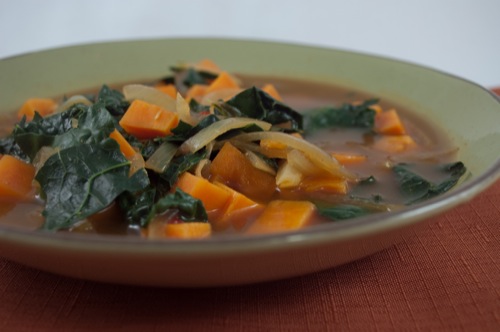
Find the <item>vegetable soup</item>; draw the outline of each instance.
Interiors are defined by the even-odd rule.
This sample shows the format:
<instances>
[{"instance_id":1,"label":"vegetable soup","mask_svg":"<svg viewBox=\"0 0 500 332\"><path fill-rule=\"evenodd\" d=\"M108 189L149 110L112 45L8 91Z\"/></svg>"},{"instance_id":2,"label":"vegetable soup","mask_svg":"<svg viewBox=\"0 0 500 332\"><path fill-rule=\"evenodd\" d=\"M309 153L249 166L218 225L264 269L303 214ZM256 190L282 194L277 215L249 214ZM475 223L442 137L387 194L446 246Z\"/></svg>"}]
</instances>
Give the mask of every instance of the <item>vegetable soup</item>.
<instances>
[{"instance_id":1,"label":"vegetable soup","mask_svg":"<svg viewBox=\"0 0 500 332\"><path fill-rule=\"evenodd\" d=\"M4 115L0 127L0 224L36 230L134 236L152 239L196 239L217 236L264 234L298 230L320 223L334 222L375 213L388 213L430 199L451 189L466 172L465 166L455 158L457 150L435 125L388 101L321 83L272 77L256 77L228 73L208 59L194 64L183 64L172 67L170 75L155 82L131 83L113 89L104 84L100 89L55 99L34 97L27 100L14 115Z\"/></svg>"}]
</instances>

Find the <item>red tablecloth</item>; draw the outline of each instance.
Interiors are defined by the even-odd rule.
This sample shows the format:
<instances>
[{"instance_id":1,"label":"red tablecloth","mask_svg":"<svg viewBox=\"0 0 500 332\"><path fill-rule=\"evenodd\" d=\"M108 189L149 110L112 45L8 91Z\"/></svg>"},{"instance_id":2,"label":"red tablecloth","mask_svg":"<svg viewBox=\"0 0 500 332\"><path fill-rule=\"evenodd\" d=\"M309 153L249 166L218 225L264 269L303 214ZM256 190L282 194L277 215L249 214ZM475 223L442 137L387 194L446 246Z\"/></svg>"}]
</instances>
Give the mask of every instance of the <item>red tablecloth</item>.
<instances>
[{"instance_id":1,"label":"red tablecloth","mask_svg":"<svg viewBox=\"0 0 500 332\"><path fill-rule=\"evenodd\" d=\"M205 289L170 289L135 287L99 283L68 278L39 271L0 258L0 331L218 331L331 331L344 330L367 331L428 331L432 330L473 331L500 331L500 181L472 201L436 218L423 230L410 239L375 255L337 268L293 279L240 287Z\"/></svg>"}]
</instances>

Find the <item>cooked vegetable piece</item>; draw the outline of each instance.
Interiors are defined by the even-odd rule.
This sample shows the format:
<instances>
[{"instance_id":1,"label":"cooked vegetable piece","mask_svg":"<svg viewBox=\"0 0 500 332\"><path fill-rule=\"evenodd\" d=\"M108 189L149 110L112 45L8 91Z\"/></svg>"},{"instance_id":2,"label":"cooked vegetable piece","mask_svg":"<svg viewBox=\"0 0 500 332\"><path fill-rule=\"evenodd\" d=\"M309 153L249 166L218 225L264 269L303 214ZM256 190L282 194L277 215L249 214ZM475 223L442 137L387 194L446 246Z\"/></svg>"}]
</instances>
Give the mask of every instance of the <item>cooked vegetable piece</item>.
<instances>
[{"instance_id":1,"label":"cooked vegetable piece","mask_svg":"<svg viewBox=\"0 0 500 332\"><path fill-rule=\"evenodd\" d=\"M130 144L116 128L110 135L110 138L114 139L119 145L120 146L120 150L124 155L127 159L129 159L134 156L136 152L132 146Z\"/></svg>"},{"instance_id":2,"label":"cooked vegetable piece","mask_svg":"<svg viewBox=\"0 0 500 332\"><path fill-rule=\"evenodd\" d=\"M179 149L181 153L193 153L204 147L222 134L234 129L244 128L247 126L256 126L263 130L268 130L271 128L271 124L265 122L247 118L227 118L229 119L220 120L201 130L196 134L188 139L181 145Z\"/></svg>"},{"instance_id":3,"label":"cooked vegetable piece","mask_svg":"<svg viewBox=\"0 0 500 332\"><path fill-rule=\"evenodd\" d=\"M196 239L209 237L211 234L211 226L209 223L199 222L186 222L182 223L167 223L165 226L165 235L167 238L186 239Z\"/></svg>"},{"instance_id":4,"label":"cooked vegetable piece","mask_svg":"<svg viewBox=\"0 0 500 332\"><path fill-rule=\"evenodd\" d=\"M170 134L172 129L176 127L179 122L179 118L177 113L167 110L155 105L139 100L135 100L129 107L119 123L126 132L140 139L148 139L165 136Z\"/></svg>"},{"instance_id":5,"label":"cooked vegetable piece","mask_svg":"<svg viewBox=\"0 0 500 332\"><path fill-rule=\"evenodd\" d=\"M384 111L376 114L374 124L374 128L377 133L388 135L402 135L406 133L405 128L396 110L391 108L390 110Z\"/></svg>"},{"instance_id":6,"label":"cooked vegetable piece","mask_svg":"<svg viewBox=\"0 0 500 332\"><path fill-rule=\"evenodd\" d=\"M175 99L177 95L177 90L174 84L162 84L160 85L155 86L155 88L171 97Z\"/></svg>"},{"instance_id":7,"label":"cooked vegetable piece","mask_svg":"<svg viewBox=\"0 0 500 332\"><path fill-rule=\"evenodd\" d=\"M201 177L198 177L188 172L185 172L180 176L176 186L183 191L192 196L202 201L205 208L208 213L222 209L231 198L231 193Z\"/></svg>"},{"instance_id":8,"label":"cooked vegetable piece","mask_svg":"<svg viewBox=\"0 0 500 332\"><path fill-rule=\"evenodd\" d=\"M76 145L60 151L50 157L36 175L36 179L40 184L43 195L46 199L45 207L43 214L45 221L43 229L48 230L57 230L71 227L77 222L107 207L123 192L136 192L144 189L150 184L146 172L136 172L133 176L129 176L130 163L120 151L117 143L109 138L100 143Z\"/></svg>"},{"instance_id":9,"label":"cooked vegetable piece","mask_svg":"<svg viewBox=\"0 0 500 332\"><path fill-rule=\"evenodd\" d=\"M407 135L384 135L380 137L377 137L373 147L377 150L383 151L389 153L398 153L403 152L409 149L416 147L417 145L411 136Z\"/></svg>"},{"instance_id":10,"label":"cooked vegetable piece","mask_svg":"<svg viewBox=\"0 0 500 332\"><path fill-rule=\"evenodd\" d=\"M35 168L31 165L9 155L0 156L0 201L21 201L27 199L29 194L33 189L33 182L35 174Z\"/></svg>"},{"instance_id":11,"label":"cooked vegetable piece","mask_svg":"<svg viewBox=\"0 0 500 332\"><path fill-rule=\"evenodd\" d=\"M195 84L189 88L186 94L186 100L197 99L201 99L206 94L208 87L207 85L199 84Z\"/></svg>"},{"instance_id":12,"label":"cooked vegetable piece","mask_svg":"<svg viewBox=\"0 0 500 332\"><path fill-rule=\"evenodd\" d=\"M230 193L230 198L228 202L221 212L219 217L212 221L213 228L217 230L222 230L227 228L231 225L236 229L240 230L245 226L249 219L255 216L262 211L263 205L254 201L233 189L219 182L213 183Z\"/></svg>"},{"instance_id":13,"label":"cooked vegetable piece","mask_svg":"<svg viewBox=\"0 0 500 332\"><path fill-rule=\"evenodd\" d=\"M270 202L255 222L251 224L247 230L247 234L263 234L297 230L306 227L311 221L317 208L313 203L306 201L294 201L276 200Z\"/></svg>"},{"instance_id":14,"label":"cooked vegetable piece","mask_svg":"<svg viewBox=\"0 0 500 332\"><path fill-rule=\"evenodd\" d=\"M262 91L266 92L268 94L275 99L281 102L284 101L273 84L267 84L262 87Z\"/></svg>"},{"instance_id":15,"label":"cooked vegetable piece","mask_svg":"<svg viewBox=\"0 0 500 332\"><path fill-rule=\"evenodd\" d=\"M228 73L224 71L217 76L217 77L208 87L205 92L205 94L208 94L215 91L225 89L235 89L239 88L239 85L237 81Z\"/></svg>"},{"instance_id":16,"label":"cooked vegetable piece","mask_svg":"<svg viewBox=\"0 0 500 332\"><path fill-rule=\"evenodd\" d=\"M57 106L56 102L52 99L46 98L31 98L27 100L21 107L18 112L18 118L21 119L24 115L29 122L33 119L35 112L39 113L42 117L51 114L55 111Z\"/></svg>"},{"instance_id":17,"label":"cooked vegetable piece","mask_svg":"<svg viewBox=\"0 0 500 332\"><path fill-rule=\"evenodd\" d=\"M176 111L176 106L175 95L173 98L169 95L164 93L153 87L141 84L128 84L123 87L124 98L129 101L138 100L161 107L162 108L171 111Z\"/></svg>"},{"instance_id":18,"label":"cooked vegetable piece","mask_svg":"<svg viewBox=\"0 0 500 332\"><path fill-rule=\"evenodd\" d=\"M274 195L276 189L275 178L268 173L254 167L241 151L228 142L221 149L213 160L209 171L211 176L215 181L219 181L254 200L259 201L265 201Z\"/></svg>"},{"instance_id":19,"label":"cooked vegetable piece","mask_svg":"<svg viewBox=\"0 0 500 332\"><path fill-rule=\"evenodd\" d=\"M335 177L310 177L305 179L301 182L300 187L307 192L321 192L335 194L345 195L348 191L348 184L346 180L341 178Z\"/></svg>"},{"instance_id":20,"label":"cooked vegetable piece","mask_svg":"<svg viewBox=\"0 0 500 332\"><path fill-rule=\"evenodd\" d=\"M397 176L400 186L402 194L407 198L406 204L411 204L418 203L424 200L429 199L448 191L455 185L466 171L466 168L462 162L456 162L444 165L433 166L436 172L446 175L445 179L437 183L427 180L412 170L412 165L404 164L399 164L393 167L393 171Z\"/></svg>"}]
</instances>

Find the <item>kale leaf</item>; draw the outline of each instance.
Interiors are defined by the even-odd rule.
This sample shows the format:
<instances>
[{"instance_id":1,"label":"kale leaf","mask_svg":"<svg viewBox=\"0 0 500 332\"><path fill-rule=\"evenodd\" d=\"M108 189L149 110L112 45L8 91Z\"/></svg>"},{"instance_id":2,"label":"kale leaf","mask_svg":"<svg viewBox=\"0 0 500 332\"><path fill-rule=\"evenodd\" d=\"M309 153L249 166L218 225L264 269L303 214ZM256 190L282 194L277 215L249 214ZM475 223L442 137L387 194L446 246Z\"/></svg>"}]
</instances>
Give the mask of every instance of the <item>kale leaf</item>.
<instances>
[{"instance_id":1,"label":"kale leaf","mask_svg":"<svg viewBox=\"0 0 500 332\"><path fill-rule=\"evenodd\" d=\"M402 163L395 166L393 168L399 182L401 192L406 198L406 204L414 204L434 197L446 192L452 188L466 171L465 165L461 162L451 163L437 166L437 171L447 176L445 179L438 183L433 183L419 175L411 170L411 165Z\"/></svg>"},{"instance_id":2,"label":"kale leaf","mask_svg":"<svg viewBox=\"0 0 500 332\"><path fill-rule=\"evenodd\" d=\"M149 180L145 171L138 171L129 177L130 162L120 152L118 144L113 139L107 139L100 143L84 144L76 145L60 151L49 158L37 174L36 179L40 184L43 193L46 199L46 204L43 213L45 220L43 230L55 230L69 228L79 221L103 209L113 202L123 192L135 192L145 189L149 184Z\"/></svg>"},{"instance_id":3,"label":"kale leaf","mask_svg":"<svg viewBox=\"0 0 500 332\"><path fill-rule=\"evenodd\" d=\"M300 131L303 127L303 119L302 115L288 106L272 97L263 91L255 87L252 87L241 92L226 102L217 105L216 110L221 114L231 116L246 117L265 121L275 125L286 123L290 124L289 131Z\"/></svg>"},{"instance_id":4,"label":"kale leaf","mask_svg":"<svg viewBox=\"0 0 500 332\"><path fill-rule=\"evenodd\" d=\"M162 179L166 180L170 187L174 185L181 174L187 171L199 163L202 159L206 158L206 151L202 150L198 152L193 154L188 154L179 156L173 159L165 171L160 175Z\"/></svg>"},{"instance_id":5,"label":"kale leaf","mask_svg":"<svg viewBox=\"0 0 500 332\"><path fill-rule=\"evenodd\" d=\"M316 109L305 113L305 124L306 131L310 132L316 129L335 127L366 128L373 128L375 116L376 112L369 107L375 104L379 101L376 99L370 99L358 105L348 104L344 104L339 107L328 107Z\"/></svg>"},{"instance_id":6,"label":"kale leaf","mask_svg":"<svg viewBox=\"0 0 500 332\"><path fill-rule=\"evenodd\" d=\"M318 207L319 214L328 218L335 220L341 220L354 218L363 216L374 212L359 206L346 204L344 205L340 205L329 207Z\"/></svg>"},{"instance_id":7,"label":"kale leaf","mask_svg":"<svg viewBox=\"0 0 500 332\"><path fill-rule=\"evenodd\" d=\"M123 94L116 90L111 89L107 85L103 85L100 90L97 96L96 103L102 103L106 109L114 116L122 116L125 112L129 106L129 102L125 100Z\"/></svg>"},{"instance_id":8,"label":"kale leaf","mask_svg":"<svg viewBox=\"0 0 500 332\"><path fill-rule=\"evenodd\" d=\"M189 222L195 221L200 222L208 222L208 216L201 200L197 199L177 188L174 193L170 193L160 199L153 207L149 216L149 221L156 215L161 214L169 210L174 209L178 210L180 219Z\"/></svg>"}]
</instances>

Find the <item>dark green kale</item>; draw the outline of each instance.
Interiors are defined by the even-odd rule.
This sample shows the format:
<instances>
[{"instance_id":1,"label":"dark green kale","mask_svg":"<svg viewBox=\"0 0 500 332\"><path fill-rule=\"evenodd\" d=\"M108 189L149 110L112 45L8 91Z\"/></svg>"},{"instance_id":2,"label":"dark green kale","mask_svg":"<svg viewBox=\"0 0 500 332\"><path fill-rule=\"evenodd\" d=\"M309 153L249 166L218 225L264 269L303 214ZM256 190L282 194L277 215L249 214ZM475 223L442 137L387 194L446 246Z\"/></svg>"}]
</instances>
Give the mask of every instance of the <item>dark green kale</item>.
<instances>
[{"instance_id":1,"label":"dark green kale","mask_svg":"<svg viewBox=\"0 0 500 332\"><path fill-rule=\"evenodd\" d=\"M149 217L149 221L155 216L166 212L166 211L174 209L178 211L178 217L182 220L188 222L208 222L208 217L202 202L188 194L177 188L174 193L170 193L158 200L151 211Z\"/></svg>"},{"instance_id":2,"label":"dark green kale","mask_svg":"<svg viewBox=\"0 0 500 332\"><path fill-rule=\"evenodd\" d=\"M360 206L352 205L336 205L338 206L326 207L318 207L319 214L333 220L339 220L350 219L354 218L359 217L373 213L374 212Z\"/></svg>"},{"instance_id":3,"label":"dark green kale","mask_svg":"<svg viewBox=\"0 0 500 332\"><path fill-rule=\"evenodd\" d=\"M106 109L114 116L122 116L125 112L129 106L129 102L125 100L123 94L116 90L111 89L107 85L103 85L98 94L95 102L103 104Z\"/></svg>"},{"instance_id":4,"label":"dark green kale","mask_svg":"<svg viewBox=\"0 0 500 332\"><path fill-rule=\"evenodd\" d=\"M421 202L444 193L451 189L466 172L466 166L461 162L451 163L437 166L437 171L443 175L447 175L445 179L438 183L434 183L424 178L411 170L411 165L400 163L392 168L396 175L400 185L400 189L406 200L406 204L412 204Z\"/></svg>"},{"instance_id":5,"label":"dark green kale","mask_svg":"<svg viewBox=\"0 0 500 332\"><path fill-rule=\"evenodd\" d=\"M301 131L303 127L303 122L302 115L283 103L275 99L265 92L255 87L252 87L241 92L228 101L217 104L216 109L217 113L226 116L246 117L265 121L274 125L285 124L289 124L287 131L294 132Z\"/></svg>"},{"instance_id":6,"label":"dark green kale","mask_svg":"<svg viewBox=\"0 0 500 332\"><path fill-rule=\"evenodd\" d=\"M348 104L344 104L339 107L328 107L311 110L305 114L305 128L306 132L311 132L317 129L336 127L363 128L371 129L373 126L376 112L369 107L379 102L377 99L370 99L358 105Z\"/></svg>"}]
</instances>

